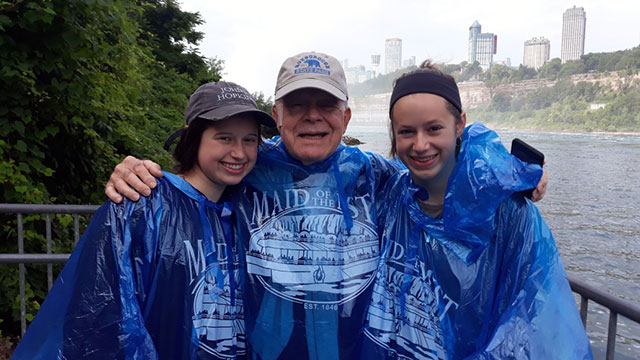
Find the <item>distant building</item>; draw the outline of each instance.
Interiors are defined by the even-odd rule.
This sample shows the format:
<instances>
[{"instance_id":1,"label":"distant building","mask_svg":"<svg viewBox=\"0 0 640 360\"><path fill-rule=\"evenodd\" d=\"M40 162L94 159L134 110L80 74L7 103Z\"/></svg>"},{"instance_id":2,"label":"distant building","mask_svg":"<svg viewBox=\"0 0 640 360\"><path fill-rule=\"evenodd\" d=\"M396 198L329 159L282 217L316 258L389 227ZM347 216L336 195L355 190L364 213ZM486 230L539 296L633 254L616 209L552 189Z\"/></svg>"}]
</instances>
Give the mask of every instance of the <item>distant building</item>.
<instances>
[{"instance_id":1,"label":"distant building","mask_svg":"<svg viewBox=\"0 0 640 360\"><path fill-rule=\"evenodd\" d=\"M499 61L495 61L494 60L493 65L502 65L508 67L513 68L511 61L509 57L508 57L504 59L506 60Z\"/></svg>"},{"instance_id":2,"label":"distant building","mask_svg":"<svg viewBox=\"0 0 640 360\"><path fill-rule=\"evenodd\" d=\"M366 70L365 65L359 65L359 66L344 68L345 76L348 84L360 83L373 78L376 72L370 70Z\"/></svg>"},{"instance_id":3,"label":"distant building","mask_svg":"<svg viewBox=\"0 0 640 360\"><path fill-rule=\"evenodd\" d=\"M404 68L416 65L416 57L414 56L412 56L408 59L403 60L402 67Z\"/></svg>"},{"instance_id":4,"label":"distant building","mask_svg":"<svg viewBox=\"0 0 640 360\"><path fill-rule=\"evenodd\" d=\"M563 24L561 50L561 63L563 64L571 60L578 60L584 53L585 34L586 22L586 13L582 7L576 8L575 6L565 11L563 15Z\"/></svg>"},{"instance_id":5,"label":"distant building","mask_svg":"<svg viewBox=\"0 0 640 360\"><path fill-rule=\"evenodd\" d=\"M493 63L493 56L497 51L497 36L492 33L481 33L481 26L476 19L469 29L468 56L469 63L479 62L481 67L485 70L491 67Z\"/></svg>"},{"instance_id":6,"label":"distant building","mask_svg":"<svg viewBox=\"0 0 640 360\"><path fill-rule=\"evenodd\" d=\"M550 60L550 41L541 36L540 38L533 38L524 42L524 48L523 65L537 70Z\"/></svg>"},{"instance_id":7,"label":"distant building","mask_svg":"<svg viewBox=\"0 0 640 360\"><path fill-rule=\"evenodd\" d=\"M372 54L371 57L371 61L374 74L375 77L378 73L378 68L380 64L381 56L380 54Z\"/></svg>"},{"instance_id":8,"label":"distant building","mask_svg":"<svg viewBox=\"0 0 640 360\"><path fill-rule=\"evenodd\" d=\"M402 56L402 40L398 38L392 38L386 39L385 46L385 73L387 74L392 72L401 68Z\"/></svg>"}]
</instances>

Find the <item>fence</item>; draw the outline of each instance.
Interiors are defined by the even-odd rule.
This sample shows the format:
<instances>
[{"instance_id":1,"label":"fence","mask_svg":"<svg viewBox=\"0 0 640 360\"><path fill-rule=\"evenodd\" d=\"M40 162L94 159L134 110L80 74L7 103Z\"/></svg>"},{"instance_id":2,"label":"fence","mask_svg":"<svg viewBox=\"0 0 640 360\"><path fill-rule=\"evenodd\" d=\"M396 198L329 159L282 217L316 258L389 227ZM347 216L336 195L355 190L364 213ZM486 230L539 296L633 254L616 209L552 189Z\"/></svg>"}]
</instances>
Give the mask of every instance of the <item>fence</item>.
<instances>
[{"instance_id":1,"label":"fence","mask_svg":"<svg viewBox=\"0 0 640 360\"><path fill-rule=\"evenodd\" d=\"M48 205L26 204L0 204L0 213L17 213L18 254L0 254L0 264L19 264L19 273L21 328L21 334L26 333L25 278L25 269L24 264L47 264L47 277L49 290L53 283L52 264L65 263L71 254L51 254L51 247L52 238L51 229L51 214L72 214L74 219L74 245L80 239L79 215L93 214L100 206L94 205ZM618 313L640 325L640 307L627 301L611 295L590 285L574 276L568 276L571 289L580 296L580 316L586 329L588 302L592 301L606 307L609 311L609 319L607 336L606 355L607 360L614 360ZM45 214L47 254L24 254L23 214Z\"/></svg>"}]
</instances>

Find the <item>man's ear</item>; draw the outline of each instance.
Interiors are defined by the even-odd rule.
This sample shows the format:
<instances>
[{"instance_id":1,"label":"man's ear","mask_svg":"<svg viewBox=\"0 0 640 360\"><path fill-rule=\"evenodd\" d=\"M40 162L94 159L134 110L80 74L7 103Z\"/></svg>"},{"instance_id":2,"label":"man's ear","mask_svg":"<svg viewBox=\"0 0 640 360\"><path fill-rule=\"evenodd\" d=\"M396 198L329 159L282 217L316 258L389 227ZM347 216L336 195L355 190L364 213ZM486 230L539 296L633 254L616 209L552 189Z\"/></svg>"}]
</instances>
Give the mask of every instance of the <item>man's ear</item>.
<instances>
[{"instance_id":1,"label":"man's ear","mask_svg":"<svg viewBox=\"0 0 640 360\"><path fill-rule=\"evenodd\" d=\"M351 118L352 114L350 107L347 107L347 108L344 113L344 123L343 134L345 133L349 122Z\"/></svg>"},{"instance_id":2,"label":"man's ear","mask_svg":"<svg viewBox=\"0 0 640 360\"><path fill-rule=\"evenodd\" d=\"M280 112L281 108L278 107L277 103L272 106L272 116L276 122L277 128L280 132L280 130L282 126L282 117Z\"/></svg>"}]
</instances>

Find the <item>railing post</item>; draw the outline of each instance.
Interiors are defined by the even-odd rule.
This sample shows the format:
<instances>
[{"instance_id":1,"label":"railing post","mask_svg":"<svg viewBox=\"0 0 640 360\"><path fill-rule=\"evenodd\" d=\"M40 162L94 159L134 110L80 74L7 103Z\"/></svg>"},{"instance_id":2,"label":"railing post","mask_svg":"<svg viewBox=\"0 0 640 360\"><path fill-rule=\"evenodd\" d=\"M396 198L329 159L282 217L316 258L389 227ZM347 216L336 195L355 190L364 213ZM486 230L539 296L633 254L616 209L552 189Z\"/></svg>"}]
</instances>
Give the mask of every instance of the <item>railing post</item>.
<instances>
[{"instance_id":1,"label":"railing post","mask_svg":"<svg viewBox=\"0 0 640 360\"><path fill-rule=\"evenodd\" d=\"M52 245L51 228L51 215L47 213L46 218L46 238L47 254L51 254L52 248L51 250ZM50 290L53 284L52 271L52 264L48 263L50 264L47 264L47 274L48 286L48 290Z\"/></svg>"},{"instance_id":2,"label":"railing post","mask_svg":"<svg viewBox=\"0 0 640 360\"><path fill-rule=\"evenodd\" d=\"M580 310L580 315L583 325L586 331L587 323L588 303L588 299L585 295L581 294L580 295L581 299Z\"/></svg>"},{"instance_id":3,"label":"railing post","mask_svg":"<svg viewBox=\"0 0 640 360\"><path fill-rule=\"evenodd\" d=\"M610 314L609 318L608 331L607 341L606 358L608 360L613 360L615 355L615 347L617 328L617 314L614 310L610 309Z\"/></svg>"},{"instance_id":4,"label":"railing post","mask_svg":"<svg viewBox=\"0 0 640 360\"><path fill-rule=\"evenodd\" d=\"M77 213L75 213L73 214L74 220L74 246L77 245L78 242L80 237L79 228L79 218Z\"/></svg>"},{"instance_id":5,"label":"railing post","mask_svg":"<svg viewBox=\"0 0 640 360\"><path fill-rule=\"evenodd\" d=\"M20 306L21 328L21 336L25 335L26 329L26 315L25 292L25 267L24 263L19 263L19 278ZM18 229L18 253L23 255L24 251L24 238L22 218L22 213L17 213Z\"/></svg>"}]
</instances>

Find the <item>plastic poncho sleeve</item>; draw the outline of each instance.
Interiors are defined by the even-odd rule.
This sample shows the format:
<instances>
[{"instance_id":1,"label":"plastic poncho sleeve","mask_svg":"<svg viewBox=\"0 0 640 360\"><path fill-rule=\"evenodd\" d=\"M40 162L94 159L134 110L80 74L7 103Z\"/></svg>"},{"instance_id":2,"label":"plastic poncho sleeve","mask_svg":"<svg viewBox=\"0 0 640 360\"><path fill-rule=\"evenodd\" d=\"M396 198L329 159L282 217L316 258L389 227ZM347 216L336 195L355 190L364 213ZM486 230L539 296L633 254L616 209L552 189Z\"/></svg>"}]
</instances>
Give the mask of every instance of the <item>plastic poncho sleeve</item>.
<instances>
[{"instance_id":1,"label":"plastic poncho sleeve","mask_svg":"<svg viewBox=\"0 0 640 360\"><path fill-rule=\"evenodd\" d=\"M592 359L591 349L583 326L552 234L535 206L517 193L503 203L498 213L496 241L506 245L502 264L496 264L497 297L488 316L487 329L491 329L487 343L469 359L504 358L533 359Z\"/></svg>"},{"instance_id":2,"label":"plastic poncho sleeve","mask_svg":"<svg viewBox=\"0 0 640 360\"><path fill-rule=\"evenodd\" d=\"M449 180L442 218L433 218L423 213L416 200L423 196L408 172L401 172L391 180L386 188L380 213L384 218L383 244L365 328L366 340L363 357L384 359L404 356L417 358L470 359L588 359L593 356L552 235L534 204L516 192L535 186L541 175L541 167L525 164L508 154L495 133L476 123L465 130L460 156Z\"/></svg>"},{"instance_id":3,"label":"plastic poncho sleeve","mask_svg":"<svg viewBox=\"0 0 640 360\"><path fill-rule=\"evenodd\" d=\"M98 209L39 311L13 355L11 359L114 359L118 358L137 359L153 359L157 357L154 345L144 326L144 321L139 308L133 279L137 276L131 263L130 245L131 235L121 215L125 212L132 213L137 204L128 202L124 205L118 205L108 202Z\"/></svg>"},{"instance_id":4,"label":"plastic poncho sleeve","mask_svg":"<svg viewBox=\"0 0 640 360\"><path fill-rule=\"evenodd\" d=\"M382 156L378 154L370 153L366 153L369 157L372 167L373 172L373 176L376 181L376 190L379 194L390 179L397 173L402 170L407 169L404 165L398 158L386 159Z\"/></svg>"}]
</instances>

